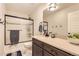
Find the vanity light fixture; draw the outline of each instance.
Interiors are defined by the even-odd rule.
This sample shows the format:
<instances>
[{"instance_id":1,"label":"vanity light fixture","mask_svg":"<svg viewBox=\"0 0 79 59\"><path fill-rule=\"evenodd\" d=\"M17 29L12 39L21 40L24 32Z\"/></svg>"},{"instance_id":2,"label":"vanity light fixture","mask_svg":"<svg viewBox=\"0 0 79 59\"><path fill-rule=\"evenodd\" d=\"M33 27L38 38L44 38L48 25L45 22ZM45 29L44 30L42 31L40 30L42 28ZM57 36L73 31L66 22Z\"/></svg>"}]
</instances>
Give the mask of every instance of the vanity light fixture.
<instances>
[{"instance_id":1,"label":"vanity light fixture","mask_svg":"<svg viewBox=\"0 0 79 59\"><path fill-rule=\"evenodd\" d=\"M48 10L50 11L54 11L55 9L56 8L49 7Z\"/></svg>"},{"instance_id":2,"label":"vanity light fixture","mask_svg":"<svg viewBox=\"0 0 79 59\"><path fill-rule=\"evenodd\" d=\"M48 4L48 9L49 11L53 11L57 8L57 4L55 3L52 3Z\"/></svg>"}]
</instances>

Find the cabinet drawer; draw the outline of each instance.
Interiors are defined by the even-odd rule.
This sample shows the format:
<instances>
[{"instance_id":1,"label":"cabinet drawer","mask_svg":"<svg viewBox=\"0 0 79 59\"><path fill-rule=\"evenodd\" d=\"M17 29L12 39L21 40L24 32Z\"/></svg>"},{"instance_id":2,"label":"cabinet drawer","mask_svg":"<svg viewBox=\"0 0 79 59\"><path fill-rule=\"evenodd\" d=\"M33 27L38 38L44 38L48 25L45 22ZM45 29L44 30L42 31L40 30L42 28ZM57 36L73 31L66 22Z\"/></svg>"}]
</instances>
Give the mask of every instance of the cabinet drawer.
<instances>
[{"instance_id":1,"label":"cabinet drawer","mask_svg":"<svg viewBox=\"0 0 79 59\"><path fill-rule=\"evenodd\" d=\"M34 44L35 44L39 46L40 47L44 46L42 45L44 44L40 41L34 38L32 38L33 45Z\"/></svg>"},{"instance_id":2,"label":"cabinet drawer","mask_svg":"<svg viewBox=\"0 0 79 59\"><path fill-rule=\"evenodd\" d=\"M36 46L38 45L33 44L32 47L32 56L42 56L43 54L42 50L43 51L40 47Z\"/></svg>"}]
</instances>

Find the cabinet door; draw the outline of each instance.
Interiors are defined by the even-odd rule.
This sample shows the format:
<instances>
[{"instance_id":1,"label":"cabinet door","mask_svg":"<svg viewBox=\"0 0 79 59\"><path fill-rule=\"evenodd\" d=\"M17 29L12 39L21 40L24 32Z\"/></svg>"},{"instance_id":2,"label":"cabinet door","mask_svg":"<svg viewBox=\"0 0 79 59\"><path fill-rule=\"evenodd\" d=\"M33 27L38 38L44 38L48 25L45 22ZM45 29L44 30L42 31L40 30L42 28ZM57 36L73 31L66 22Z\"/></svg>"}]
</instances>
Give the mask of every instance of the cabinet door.
<instances>
[{"instance_id":1,"label":"cabinet door","mask_svg":"<svg viewBox=\"0 0 79 59\"><path fill-rule=\"evenodd\" d=\"M34 44L32 46L32 55L35 56L42 56L43 55L42 52L43 50L38 46Z\"/></svg>"},{"instance_id":2,"label":"cabinet door","mask_svg":"<svg viewBox=\"0 0 79 59\"><path fill-rule=\"evenodd\" d=\"M56 48L57 56L74 56L64 51L57 49Z\"/></svg>"},{"instance_id":3,"label":"cabinet door","mask_svg":"<svg viewBox=\"0 0 79 59\"><path fill-rule=\"evenodd\" d=\"M55 48L49 45L44 43L44 49L50 53L54 56L58 55L57 54Z\"/></svg>"},{"instance_id":4,"label":"cabinet door","mask_svg":"<svg viewBox=\"0 0 79 59\"><path fill-rule=\"evenodd\" d=\"M44 44L40 41L34 38L32 38L32 41L34 42L31 42L39 46L40 47L44 46L42 45Z\"/></svg>"},{"instance_id":5,"label":"cabinet door","mask_svg":"<svg viewBox=\"0 0 79 59\"><path fill-rule=\"evenodd\" d=\"M43 52L44 56L54 56L52 55L46 51L44 50Z\"/></svg>"}]
</instances>

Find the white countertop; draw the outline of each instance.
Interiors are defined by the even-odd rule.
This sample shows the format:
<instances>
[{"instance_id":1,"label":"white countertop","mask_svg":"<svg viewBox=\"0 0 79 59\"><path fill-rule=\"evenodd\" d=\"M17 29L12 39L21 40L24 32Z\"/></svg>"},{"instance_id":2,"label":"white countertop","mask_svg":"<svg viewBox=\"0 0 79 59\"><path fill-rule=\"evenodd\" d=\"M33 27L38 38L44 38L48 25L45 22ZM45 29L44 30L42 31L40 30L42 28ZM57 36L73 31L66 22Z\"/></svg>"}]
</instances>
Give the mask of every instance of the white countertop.
<instances>
[{"instance_id":1,"label":"white countertop","mask_svg":"<svg viewBox=\"0 0 79 59\"><path fill-rule=\"evenodd\" d=\"M79 56L79 45L74 45L70 43L69 42L68 40L64 39L57 38L53 38L42 36L33 36L33 38L37 38L36 39L46 43L53 46L58 48L71 54Z\"/></svg>"}]
</instances>

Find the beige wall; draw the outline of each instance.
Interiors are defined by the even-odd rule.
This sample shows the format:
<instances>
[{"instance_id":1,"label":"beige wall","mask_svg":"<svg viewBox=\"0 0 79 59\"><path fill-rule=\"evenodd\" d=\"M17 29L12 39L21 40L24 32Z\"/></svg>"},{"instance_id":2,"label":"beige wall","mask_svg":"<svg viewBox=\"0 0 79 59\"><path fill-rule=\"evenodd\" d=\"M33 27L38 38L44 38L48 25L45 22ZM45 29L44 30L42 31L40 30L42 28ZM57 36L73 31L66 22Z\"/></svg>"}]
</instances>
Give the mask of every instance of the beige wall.
<instances>
[{"instance_id":1,"label":"beige wall","mask_svg":"<svg viewBox=\"0 0 79 59\"><path fill-rule=\"evenodd\" d=\"M47 18L48 24L48 28L49 32L53 32L54 35L55 33L57 37L65 36L67 33L67 12L64 10L60 10L62 11L59 11L53 14ZM56 26L57 26L57 27L56 28ZM61 26L63 27L60 27Z\"/></svg>"},{"instance_id":2,"label":"beige wall","mask_svg":"<svg viewBox=\"0 0 79 59\"><path fill-rule=\"evenodd\" d=\"M32 18L33 20L34 18L34 35L40 35L39 28L39 23L43 21L43 10L47 8L47 4L45 4L41 5L36 11L33 11L35 12L30 15Z\"/></svg>"},{"instance_id":3,"label":"beige wall","mask_svg":"<svg viewBox=\"0 0 79 59\"><path fill-rule=\"evenodd\" d=\"M48 22L49 29L48 27L49 32L52 32L56 34L58 36L56 37L65 38L68 32L68 13L78 10L79 10L79 4L75 4L77 5L73 5L67 8L62 9L55 12L48 16L46 19ZM57 29L56 27L57 25ZM61 26L63 27L60 27Z\"/></svg>"},{"instance_id":4,"label":"beige wall","mask_svg":"<svg viewBox=\"0 0 79 59\"><path fill-rule=\"evenodd\" d=\"M7 9L5 12L5 14L16 16L28 18L28 17L27 13L19 13L15 11L12 11Z\"/></svg>"},{"instance_id":5,"label":"beige wall","mask_svg":"<svg viewBox=\"0 0 79 59\"><path fill-rule=\"evenodd\" d=\"M4 25L0 24L0 56L2 56L4 52Z\"/></svg>"},{"instance_id":6,"label":"beige wall","mask_svg":"<svg viewBox=\"0 0 79 59\"><path fill-rule=\"evenodd\" d=\"M2 24L0 24L0 56L4 55L4 25ZM4 4L1 4L0 2L0 17L3 22L4 20L5 8Z\"/></svg>"}]
</instances>

